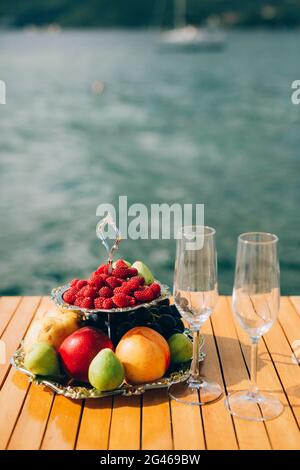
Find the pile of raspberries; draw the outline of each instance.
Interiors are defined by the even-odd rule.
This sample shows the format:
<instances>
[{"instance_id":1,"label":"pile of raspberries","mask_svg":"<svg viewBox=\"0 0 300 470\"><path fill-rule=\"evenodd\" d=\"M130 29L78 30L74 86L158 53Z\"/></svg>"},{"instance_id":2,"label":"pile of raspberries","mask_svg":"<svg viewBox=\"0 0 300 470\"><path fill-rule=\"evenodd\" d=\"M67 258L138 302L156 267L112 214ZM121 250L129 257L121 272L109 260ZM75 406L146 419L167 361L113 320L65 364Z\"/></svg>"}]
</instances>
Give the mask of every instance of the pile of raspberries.
<instances>
[{"instance_id":1,"label":"pile of raspberries","mask_svg":"<svg viewBox=\"0 0 300 470\"><path fill-rule=\"evenodd\" d=\"M138 271L134 268L130 268L123 260L118 260L115 267L110 275L108 264L102 264L96 271L91 274L90 278L85 280L73 279L70 284L70 288L63 294L63 298L66 303L83 308L92 309L103 309L108 310L114 308L123 308L137 305L151 301L160 296L161 291L159 283L153 283L147 286L144 285L145 282L143 277L138 275Z\"/></svg>"}]
</instances>

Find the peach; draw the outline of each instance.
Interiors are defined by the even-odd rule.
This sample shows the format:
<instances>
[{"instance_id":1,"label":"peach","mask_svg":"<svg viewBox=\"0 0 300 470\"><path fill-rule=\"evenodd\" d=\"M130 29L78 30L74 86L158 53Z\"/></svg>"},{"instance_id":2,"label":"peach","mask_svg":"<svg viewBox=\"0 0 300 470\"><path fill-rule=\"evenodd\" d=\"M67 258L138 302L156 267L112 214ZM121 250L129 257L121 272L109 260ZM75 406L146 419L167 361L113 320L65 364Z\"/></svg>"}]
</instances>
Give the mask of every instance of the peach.
<instances>
[{"instance_id":1,"label":"peach","mask_svg":"<svg viewBox=\"0 0 300 470\"><path fill-rule=\"evenodd\" d=\"M139 326L128 331L122 338L118 344L115 352L117 356L123 364L125 371L125 378L128 383L135 384L154 381L162 377L167 370L170 364L170 350L167 341L157 332L147 327Z\"/></svg>"}]
</instances>

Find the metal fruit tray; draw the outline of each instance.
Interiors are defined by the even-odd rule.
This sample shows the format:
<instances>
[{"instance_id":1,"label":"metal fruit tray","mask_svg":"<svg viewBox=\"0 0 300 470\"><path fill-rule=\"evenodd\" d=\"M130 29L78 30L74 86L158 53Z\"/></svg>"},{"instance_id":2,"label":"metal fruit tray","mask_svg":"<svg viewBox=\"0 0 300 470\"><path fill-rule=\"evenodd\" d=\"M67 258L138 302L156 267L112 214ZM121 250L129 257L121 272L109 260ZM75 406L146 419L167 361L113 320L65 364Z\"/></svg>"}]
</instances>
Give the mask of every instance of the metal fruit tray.
<instances>
[{"instance_id":1,"label":"metal fruit tray","mask_svg":"<svg viewBox=\"0 0 300 470\"><path fill-rule=\"evenodd\" d=\"M176 368L170 369L164 377L156 381L137 385L132 385L124 383L121 387L111 391L104 392L100 392L90 386L83 384L77 383L63 376L56 378L37 376L24 367L24 358L25 354L22 346L15 352L10 361L12 366L29 377L30 381L46 387L58 394L73 399L88 399L119 395L130 397L131 396L143 394L146 390L167 388L170 383L178 382L182 382L188 378L190 362L178 365ZM204 342L204 338L201 334L201 339L199 361L203 361L205 357L205 353L203 350ZM188 337L192 337L189 329L184 332Z\"/></svg>"}]
</instances>

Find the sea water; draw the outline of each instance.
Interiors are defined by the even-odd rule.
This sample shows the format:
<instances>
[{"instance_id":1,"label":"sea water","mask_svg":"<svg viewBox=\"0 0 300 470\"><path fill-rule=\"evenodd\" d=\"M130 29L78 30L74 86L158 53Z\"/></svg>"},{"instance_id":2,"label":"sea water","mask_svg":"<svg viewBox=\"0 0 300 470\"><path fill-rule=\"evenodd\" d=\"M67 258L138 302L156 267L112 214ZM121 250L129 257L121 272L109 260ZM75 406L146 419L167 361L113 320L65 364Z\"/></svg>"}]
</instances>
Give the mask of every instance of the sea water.
<instances>
[{"instance_id":1,"label":"sea water","mask_svg":"<svg viewBox=\"0 0 300 470\"><path fill-rule=\"evenodd\" d=\"M271 231L279 236L283 293L300 294L299 210L300 134L300 107L291 103L291 82L299 78L299 31L253 31L229 33L227 47L220 53L175 53L158 51L156 34L148 31L64 31L56 33L14 31L0 32L0 79L6 82L6 105L0 105L0 262L0 294L47 294L52 287L74 277L85 276L102 261L105 251L95 234L97 205L103 202L117 204L119 195L128 195L128 203L205 203L205 223L216 228L219 265L219 288L221 293L231 293L237 234L247 231ZM123 240L119 254L129 260L143 259L161 281L172 284L175 242L166 240Z\"/></svg>"}]
</instances>

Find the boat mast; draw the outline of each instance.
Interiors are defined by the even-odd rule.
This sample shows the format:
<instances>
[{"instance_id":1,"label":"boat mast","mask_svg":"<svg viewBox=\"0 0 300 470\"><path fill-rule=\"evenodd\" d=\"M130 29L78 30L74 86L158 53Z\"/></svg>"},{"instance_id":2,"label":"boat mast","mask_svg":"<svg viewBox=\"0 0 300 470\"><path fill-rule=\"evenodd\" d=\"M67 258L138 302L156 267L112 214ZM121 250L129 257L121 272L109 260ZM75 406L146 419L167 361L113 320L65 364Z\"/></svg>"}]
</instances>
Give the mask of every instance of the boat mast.
<instances>
[{"instance_id":1,"label":"boat mast","mask_svg":"<svg viewBox=\"0 0 300 470\"><path fill-rule=\"evenodd\" d=\"M174 11L174 18L175 28L183 28L186 24L186 0L175 0Z\"/></svg>"}]
</instances>

